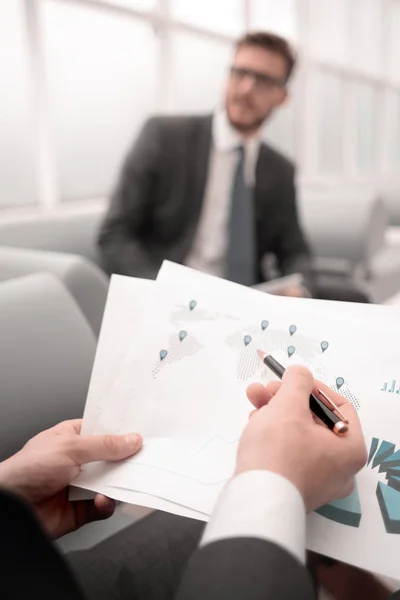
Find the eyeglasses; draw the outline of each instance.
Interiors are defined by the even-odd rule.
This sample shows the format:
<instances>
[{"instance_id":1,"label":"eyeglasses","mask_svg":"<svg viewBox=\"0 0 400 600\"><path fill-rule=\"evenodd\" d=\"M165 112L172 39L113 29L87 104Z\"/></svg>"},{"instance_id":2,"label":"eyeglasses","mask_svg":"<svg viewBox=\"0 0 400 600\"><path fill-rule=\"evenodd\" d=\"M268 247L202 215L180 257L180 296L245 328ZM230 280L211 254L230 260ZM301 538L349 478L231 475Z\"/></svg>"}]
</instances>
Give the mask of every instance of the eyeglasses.
<instances>
[{"instance_id":1,"label":"eyeglasses","mask_svg":"<svg viewBox=\"0 0 400 600\"><path fill-rule=\"evenodd\" d=\"M269 90L276 86L284 88L286 84L286 80L273 77L269 75L248 69L236 67L231 67L230 72L232 77L239 81L243 80L244 78L249 77L253 79L255 83L256 87L262 90Z\"/></svg>"}]
</instances>

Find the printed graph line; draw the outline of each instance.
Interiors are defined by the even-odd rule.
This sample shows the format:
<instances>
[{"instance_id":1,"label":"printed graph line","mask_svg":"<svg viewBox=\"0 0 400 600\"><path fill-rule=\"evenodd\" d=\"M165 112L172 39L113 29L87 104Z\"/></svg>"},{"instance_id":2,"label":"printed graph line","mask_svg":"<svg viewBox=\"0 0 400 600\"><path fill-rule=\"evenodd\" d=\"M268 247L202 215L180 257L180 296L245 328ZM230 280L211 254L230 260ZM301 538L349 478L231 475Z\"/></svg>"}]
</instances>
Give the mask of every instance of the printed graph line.
<instances>
[{"instance_id":1,"label":"printed graph line","mask_svg":"<svg viewBox=\"0 0 400 600\"><path fill-rule=\"evenodd\" d=\"M197 482L207 486L215 486L224 483L230 479L230 477L225 478L215 482L207 482L197 478L188 476L189 475L184 475L173 470L158 466L147 463L143 463L135 461L132 461L128 459L127 463L128 462L133 466L140 466L154 469L167 472L176 475L176 476Z\"/></svg>"},{"instance_id":2,"label":"printed graph line","mask_svg":"<svg viewBox=\"0 0 400 600\"><path fill-rule=\"evenodd\" d=\"M231 445L239 442L240 437L233 440L227 440L223 437L218 435L211 438L205 442L202 446L197 449L193 451L188 451L186 447L178 442L171 440L171 444L178 447L183 450L184 453L188 456L193 456L203 451L216 440L220 440L226 444ZM146 446L151 447L151 443ZM146 447L145 443L142 447Z\"/></svg>"}]
</instances>

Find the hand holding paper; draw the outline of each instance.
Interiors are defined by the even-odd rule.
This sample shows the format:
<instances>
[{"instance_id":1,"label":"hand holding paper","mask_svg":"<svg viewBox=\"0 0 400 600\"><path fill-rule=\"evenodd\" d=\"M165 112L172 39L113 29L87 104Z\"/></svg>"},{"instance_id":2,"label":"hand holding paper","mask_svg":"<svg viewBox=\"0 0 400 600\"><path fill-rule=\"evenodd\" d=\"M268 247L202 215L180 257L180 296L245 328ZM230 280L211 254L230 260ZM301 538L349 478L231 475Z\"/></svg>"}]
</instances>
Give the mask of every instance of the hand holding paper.
<instances>
[{"instance_id":1,"label":"hand holding paper","mask_svg":"<svg viewBox=\"0 0 400 600\"><path fill-rule=\"evenodd\" d=\"M126 501L207 520L212 512L221 490L234 472L238 441L247 424L251 408L246 398L246 387L255 382L272 385L273 377L257 356L257 348L271 353L285 367L295 364L307 367L317 379L325 382L330 396L338 391L350 404L345 405L352 419L357 410L372 459L357 477L353 492L347 497L322 506L308 517L307 548L388 576L397 576L397 557L400 552L400 496L396 472L400 442L397 425L400 420L400 396L385 390L383 383L398 379L397 341L400 337L400 320L396 309L271 296L169 263L164 263L156 282L147 283L145 300L135 307L123 297L137 298L134 279L113 278L103 329L97 355L84 418L84 430L92 433L140 431L146 443L139 455L118 465L99 464L84 468L75 485ZM361 465L360 432L356 425L353 437L340 439L318 426L316 435L330 434L333 443L347 444L343 477L335 480L325 496L316 489L305 499L310 508L348 489L349 476ZM308 472L315 471L317 458L311 454ZM115 348L124 348L123 355L119 350L117 365ZM118 321L118 328L112 328L112 320ZM287 439L283 434L280 443L286 445ZM303 436L302 444L307 445L307 436Z\"/></svg>"},{"instance_id":2,"label":"hand holding paper","mask_svg":"<svg viewBox=\"0 0 400 600\"><path fill-rule=\"evenodd\" d=\"M92 500L83 500L71 503L68 498L68 486L78 474L82 465L94 461L120 461L129 457L139 451L142 445L142 437L136 433L125 436L81 436L81 419L63 422L35 436L16 454L0 464L0 486L4 487L21 497L29 503L44 526L53 538L57 538L79 528L88 522L109 518L114 511L114 502L103 495L98 495Z\"/></svg>"}]
</instances>

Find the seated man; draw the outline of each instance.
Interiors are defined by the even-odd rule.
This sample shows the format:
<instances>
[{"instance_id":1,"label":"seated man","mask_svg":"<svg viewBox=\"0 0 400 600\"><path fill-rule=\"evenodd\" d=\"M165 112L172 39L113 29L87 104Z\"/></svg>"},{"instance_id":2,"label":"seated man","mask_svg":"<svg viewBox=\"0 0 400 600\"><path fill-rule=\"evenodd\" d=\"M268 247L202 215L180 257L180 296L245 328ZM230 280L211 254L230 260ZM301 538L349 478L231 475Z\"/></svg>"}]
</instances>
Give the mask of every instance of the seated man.
<instances>
[{"instance_id":1,"label":"seated man","mask_svg":"<svg viewBox=\"0 0 400 600\"><path fill-rule=\"evenodd\" d=\"M280 275L302 273L306 288L312 289L310 253L298 220L294 179L295 171L291 162L260 139L262 124L288 99L286 86L295 65L295 55L285 39L269 33L248 34L237 42L235 55L226 87L224 108L206 116L154 117L147 122L127 158L107 216L101 230L99 241L104 268L109 272L154 279L163 260L168 259L246 285L253 285L267 280L261 266L265 254L275 254ZM291 295L301 295L300 290L291 288Z\"/></svg>"}]
</instances>

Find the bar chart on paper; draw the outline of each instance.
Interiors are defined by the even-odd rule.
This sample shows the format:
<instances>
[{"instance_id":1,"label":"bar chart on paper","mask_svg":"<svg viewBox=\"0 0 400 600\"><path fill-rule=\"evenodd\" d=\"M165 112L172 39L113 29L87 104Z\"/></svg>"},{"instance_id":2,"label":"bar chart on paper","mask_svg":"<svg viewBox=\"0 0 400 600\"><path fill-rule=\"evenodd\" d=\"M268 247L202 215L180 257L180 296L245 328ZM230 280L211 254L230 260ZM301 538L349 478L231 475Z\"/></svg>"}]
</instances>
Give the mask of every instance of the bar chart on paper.
<instances>
[{"instance_id":1,"label":"bar chart on paper","mask_svg":"<svg viewBox=\"0 0 400 600\"><path fill-rule=\"evenodd\" d=\"M400 381L398 382L395 380L393 380L389 382L384 382L384 383L381 389L381 392L385 392L393 394L400 394Z\"/></svg>"}]
</instances>

